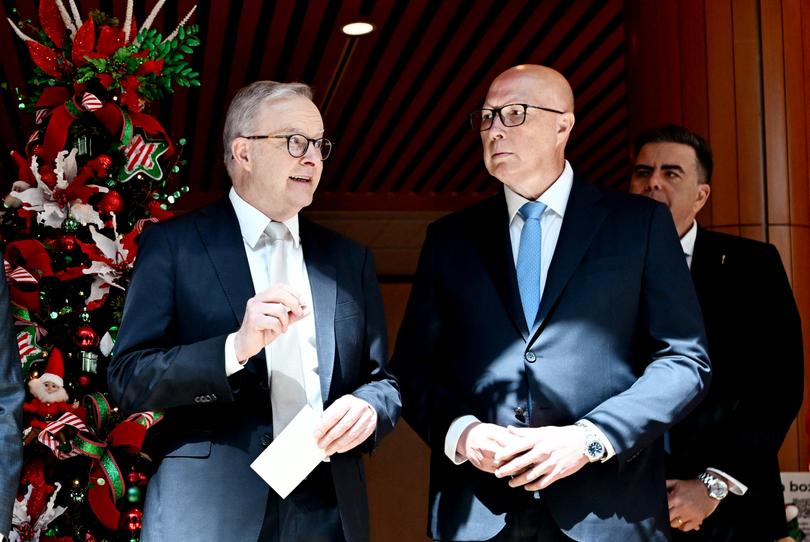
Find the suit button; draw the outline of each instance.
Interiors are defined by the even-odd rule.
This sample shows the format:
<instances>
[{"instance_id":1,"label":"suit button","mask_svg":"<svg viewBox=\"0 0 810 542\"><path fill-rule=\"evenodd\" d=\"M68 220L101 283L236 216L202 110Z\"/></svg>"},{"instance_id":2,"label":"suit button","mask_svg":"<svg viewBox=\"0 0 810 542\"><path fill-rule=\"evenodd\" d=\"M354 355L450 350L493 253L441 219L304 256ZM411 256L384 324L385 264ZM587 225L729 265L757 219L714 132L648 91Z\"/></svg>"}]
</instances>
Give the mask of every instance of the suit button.
<instances>
[{"instance_id":1,"label":"suit button","mask_svg":"<svg viewBox=\"0 0 810 542\"><path fill-rule=\"evenodd\" d=\"M535 353L531 351L527 351L524 355L524 358L527 362L532 363L536 361L537 357Z\"/></svg>"},{"instance_id":2,"label":"suit button","mask_svg":"<svg viewBox=\"0 0 810 542\"><path fill-rule=\"evenodd\" d=\"M261 436L260 442L262 447L265 448L271 444L273 440L272 435L268 433L266 433Z\"/></svg>"},{"instance_id":3,"label":"suit button","mask_svg":"<svg viewBox=\"0 0 810 542\"><path fill-rule=\"evenodd\" d=\"M267 392L269 389L268 383L263 381L259 383L259 389L263 392Z\"/></svg>"},{"instance_id":4,"label":"suit button","mask_svg":"<svg viewBox=\"0 0 810 542\"><path fill-rule=\"evenodd\" d=\"M518 421L522 422L526 422L525 415L525 410L521 407L516 407L514 410L515 417Z\"/></svg>"}]
</instances>

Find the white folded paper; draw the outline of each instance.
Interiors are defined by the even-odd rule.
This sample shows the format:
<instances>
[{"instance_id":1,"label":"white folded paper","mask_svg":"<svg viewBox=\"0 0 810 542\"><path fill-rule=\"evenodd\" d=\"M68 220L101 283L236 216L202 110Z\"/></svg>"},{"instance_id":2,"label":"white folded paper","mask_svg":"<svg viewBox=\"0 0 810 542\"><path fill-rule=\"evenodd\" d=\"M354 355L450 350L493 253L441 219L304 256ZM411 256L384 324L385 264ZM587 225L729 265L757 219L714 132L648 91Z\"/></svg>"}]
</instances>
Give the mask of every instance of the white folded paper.
<instances>
[{"instance_id":1,"label":"white folded paper","mask_svg":"<svg viewBox=\"0 0 810 542\"><path fill-rule=\"evenodd\" d=\"M314 432L319 420L319 415L307 404L299 412L287 426L261 454L251 463L251 468L258 473L271 488L277 492L282 499L287 497L327 456L324 450L318 447Z\"/></svg>"}]
</instances>

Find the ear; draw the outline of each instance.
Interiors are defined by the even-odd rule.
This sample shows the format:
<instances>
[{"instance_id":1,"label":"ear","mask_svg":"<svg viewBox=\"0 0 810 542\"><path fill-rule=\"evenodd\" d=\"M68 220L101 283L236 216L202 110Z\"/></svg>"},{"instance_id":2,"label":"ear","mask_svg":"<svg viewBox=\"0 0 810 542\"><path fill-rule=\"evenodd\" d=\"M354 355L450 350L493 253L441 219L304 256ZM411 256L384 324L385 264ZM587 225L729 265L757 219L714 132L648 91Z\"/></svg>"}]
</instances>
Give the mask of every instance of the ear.
<instances>
[{"instance_id":1,"label":"ear","mask_svg":"<svg viewBox=\"0 0 810 542\"><path fill-rule=\"evenodd\" d=\"M571 112L567 112L560 115L557 124L557 131L558 139L562 141L566 141L569 137L575 123L575 115Z\"/></svg>"},{"instance_id":2,"label":"ear","mask_svg":"<svg viewBox=\"0 0 810 542\"><path fill-rule=\"evenodd\" d=\"M694 209L694 214L697 214L705 205L710 195L711 190L711 186L706 183L700 183L698 186L698 194L693 207Z\"/></svg>"},{"instance_id":3,"label":"ear","mask_svg":"<svg viewBox=\"0 0 810 542\"><path fill-rule=\"evenodd\" d=\"M249 139L238 137L231 142L230 150L233 160L239 167L247 171L252 171L252 157L250 153L251 148Z\"/></svg>"}]
</instances>

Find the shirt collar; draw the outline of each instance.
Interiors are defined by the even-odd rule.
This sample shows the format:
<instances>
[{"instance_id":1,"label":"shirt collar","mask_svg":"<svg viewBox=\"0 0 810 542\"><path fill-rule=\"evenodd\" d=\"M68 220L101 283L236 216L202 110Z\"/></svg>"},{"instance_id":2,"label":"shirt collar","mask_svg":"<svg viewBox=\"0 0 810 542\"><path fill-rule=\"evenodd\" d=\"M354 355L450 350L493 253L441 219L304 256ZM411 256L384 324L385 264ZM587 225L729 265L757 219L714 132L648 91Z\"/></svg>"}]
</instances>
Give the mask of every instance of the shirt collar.
<instances>
[{"instance_id":1,"label":"shirt collar","mask_svg":"<svg viewBox=\"0 0 810 542\"><path fill-rule=\"evenodd\" d=\"M256 248L262 235L269 224L272 220L250 204L240 197L233 187L229 190L229 198L232 204L238 220L242 236L245 241L252 249ZM300 246L299 223L298 214L283 222L291 233L296 248Z\"/></svg>"},{"instance_id":2,"label":"shirt collar","mask_svg":"<svg viewBox=\"0 0 810 542\"><path fill-rule=\"evenodd\" d=\"M545 204L552 211L562 218L564 215L573 183L573 171L567 159L564 163L564 168L561 174L537 200ZM510 224L514 219L521 207L530 200L528 200L504 185L506 202L507 206Z\"/></svg>"},{"instance_id":3,"label":"shirt collar","mask_svg":"<svg viewBox=\"0 0 810 542\"><path fill-rule=\"evenodd\" d=\"M697 227L697 223L695 219L690 229L687 232L680 240L683 252L687 257L693 256L695 241L696 241Z\"/></svg>"}]
</instances>

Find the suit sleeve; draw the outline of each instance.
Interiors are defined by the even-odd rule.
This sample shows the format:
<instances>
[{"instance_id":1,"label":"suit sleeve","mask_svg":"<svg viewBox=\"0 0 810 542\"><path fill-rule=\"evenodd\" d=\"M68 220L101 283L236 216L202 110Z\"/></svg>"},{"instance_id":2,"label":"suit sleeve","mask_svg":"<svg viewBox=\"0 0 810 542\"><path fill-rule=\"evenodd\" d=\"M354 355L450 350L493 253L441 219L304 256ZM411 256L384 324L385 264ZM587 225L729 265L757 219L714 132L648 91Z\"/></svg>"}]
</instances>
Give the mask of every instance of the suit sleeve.
<instances>
[{"instance_id":1,"label":"suit sleeve","mask_svg":"<svg viewBox=\"0 0 810 542\"><path fill-rule=\"evenodd\" d=\"M363 356L361 373L366 382L355 390L352 394L368 402L377 412L377 428L373 437L373 447L377 445L383 437L392 431L399 417L401 406L401 401L398 382L386 368L386 361L388 357L387 332L382 300L371 253L367 248L364 253L364 259L362 272L365 308L366 314Z\"/></svg>"},{"instance_id":2,"label":"suit sleeve","mask_svg":"<svg viewBox=\"0 0 810 542\"><path fill-rule=\"evenodd\" d=\"M476 412L446 387L435 373L438 359L441 355L444 311L440 297L441 265L438 259L440 252L437 229L432 224L429 228L420 256L413 287L399 332L392 361L392 365L401 383L403 395L403 417L428 445L442 449L447 432L452 422L459 417Z\"/></svg>"},{"instance_id":3,"label":"suit sleeve","mask_svg":"<svg viewBox=\"0 0 810 542\"><path fill-rule=\"evenodd\" d=\"M12 326L9 308L9 296L4 270L0 269L0 345L0 418L0 533L8 534L11 528L12 513L22 462L22 409L24 398L24 393L17 345Z\"/></svg>"},{"instance_id":4,"label":"suit sleeve","mask_svg":"<svg viewBox=\"0 0 810 542\"><path fill-rule=\"evenodd\" d=\"M172 244L163 225L159 224L147 229L141 237L135 269L127 295L121 326L116 342L114 355L108 369L108 384L111 395L126 412L169 408L195 404L195 398L206 396L212 402L233 401L233 395L224 368L224 349L226 335L214 337L190 344L177 344L176 323L180 309L176 305L176 283L178 279L175 261L177 250Z\"/></svg>"},{"instance_id":5,"label":"suit sleeve","mask_svg":"<svg viewBox=\"0 0 810 542\"><path fill-rule=\"evenodd\" d=\"M750 356L750 360L741 364L740 373L735 375L735 400L731 406L734 415L727 417L726 427L718 428L723 437L711 442L704 442L706 466L718 468L740 479L744 483L754 483L763 477L765 466L773 462L791 425L799 410L803 397L803 344L800 318L793 294L778 252L773 245L766 245L762 252L753 254L745 263L748 280L742 281L746 290L738 293L746 297L752 311L746 318L757 318L756 331L749 336L740 338Z\"/></svg>"},{"instance_id":6,"label":"suit sleeve","mask_svg":"<svg viewBox=\"0 0 810 542\"><path fill-rule=\"evenodd\" d=\"M585 416L605 433L620 459L628 459L635 453L650 444L697 405L707 391L711 374L702 317L692 280L685 262L670 213L663 205L656 205L651 217L643 278L640 313L640 341L648 346L644 350L649 359L640 376L632 386L625 391L603 402Z\"/></svg>"}]
</instances>

